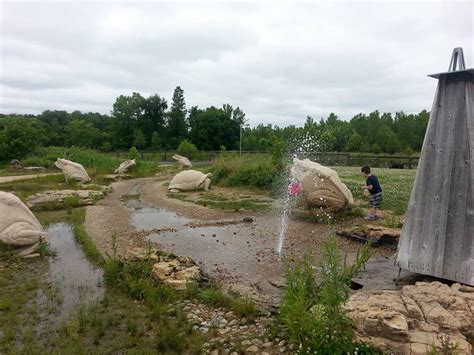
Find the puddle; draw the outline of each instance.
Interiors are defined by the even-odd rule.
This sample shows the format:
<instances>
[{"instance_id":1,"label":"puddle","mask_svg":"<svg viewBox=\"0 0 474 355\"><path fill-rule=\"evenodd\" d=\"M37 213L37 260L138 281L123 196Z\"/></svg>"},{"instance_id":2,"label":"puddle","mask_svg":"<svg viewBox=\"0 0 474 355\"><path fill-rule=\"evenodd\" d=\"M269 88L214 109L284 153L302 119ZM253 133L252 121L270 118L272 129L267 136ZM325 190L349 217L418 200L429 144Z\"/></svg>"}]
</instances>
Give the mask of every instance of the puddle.
<instances>
[{"instance_id":1,"label":"puddle","mask_svg":"<svg viewBox=\"0 0 474 355\"><path fill-rule=\"evenodd\" d=\"M255 230L257 224L231 221L205 221L209 225L199 226L200 221L191 220L179 215L172 211L146 204L137 197L141 185L137 184L131 190L128 195L122 196L123 205L132 210L132 222L135 229L148 230L162 230L148 235L149 240L156 242L164 249L178 255L191 257L195 261L207 272L219 279L240 281L250 285L259 283L263 280L281 278L282 270L282 264L274 250L274 236L268 233Z\"/></svg>"},{"instance_id":2,"label":"puddle","mask_svg":"<svg viewBox=\"0 0 474 355\"><path fill-rule=\"evenodd\" d=\"M75 239L72 227L65 223L53 223L47 229L49 242L52 249L56 252L56 256L50 258L49 267L49 276L51 280L60 290L62 301L59 307L59 311L56 316L60 319L65 319L77 306L87 304L99 300L103 297L105 290L103 286L103 270L91 264Z\"/></svg>"}]
</instances>

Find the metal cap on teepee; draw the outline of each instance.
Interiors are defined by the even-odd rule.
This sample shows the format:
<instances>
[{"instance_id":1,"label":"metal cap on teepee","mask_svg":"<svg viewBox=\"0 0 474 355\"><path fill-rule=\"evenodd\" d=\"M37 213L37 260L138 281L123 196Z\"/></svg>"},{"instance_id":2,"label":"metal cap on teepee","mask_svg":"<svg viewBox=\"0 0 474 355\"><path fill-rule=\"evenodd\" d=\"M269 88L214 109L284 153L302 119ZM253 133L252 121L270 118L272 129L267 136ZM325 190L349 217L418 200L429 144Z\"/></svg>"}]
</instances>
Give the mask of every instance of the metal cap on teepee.
<instances>
[{"instance_id":1,"label":"metal cap on teepee","mask_svg":"<svg viewBox=\"0 0 474 355\"><path fill-rule=\"evenodd\" d=\"M472 76L474 75L474 68L466 69L463 51L462 47L458 47L453 49L453 51L448 71L429 75L428 76L433 78L440 79L444 77L451 76L455 77Z\"/></svg>"}]
</instances>

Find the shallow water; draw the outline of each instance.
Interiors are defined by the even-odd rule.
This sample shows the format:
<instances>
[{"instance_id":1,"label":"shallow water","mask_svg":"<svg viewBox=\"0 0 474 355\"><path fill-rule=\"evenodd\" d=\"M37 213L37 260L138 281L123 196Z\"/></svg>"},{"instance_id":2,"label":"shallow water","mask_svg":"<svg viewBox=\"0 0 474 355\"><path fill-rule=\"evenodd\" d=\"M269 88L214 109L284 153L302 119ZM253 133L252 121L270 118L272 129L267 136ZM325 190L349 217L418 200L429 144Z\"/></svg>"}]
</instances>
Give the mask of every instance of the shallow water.
<instances>
[{"instance_id":1,"label":"shallow water","mask_svg":"<svg viewBox=\"0 0 474 355\"><path fill-rule=\"evenodd\" d=\"M58 318L65 319L76 306L87 304L99 300L103 297L105 290L103 286L103 273L102 269L95 267L87 258L81 247L75 239L72 226L65 223L55 223L48 226L47 230L49 243L52 249L56 252L56 256L50 258L48 275L50 279L60 290L62 301L59 306Z\"/></svg>"},{"instance_id":2,"label":"shallow water","mask_svg":"<svg viewBox=\"0 0 474 355\"><path fill-rule=\"evenodd\" d=\"M151 230L160 230L148 235L149 240L156 242L163 248L178 255L190 257L206 271L219 280L224 280L248 286L255 286L259 288L270 288L279 294L280 290L268 282L276 279L279 283L283 274L281 268L281 261L275 250L274 239L274 234L258 228L256 223L248 223L241 221L233 221L227 224L213 225L213 221L204 221L211 226L189 226L193 222L204 222L188 219L172 211L146 204L139 199L139 184L130 189L131 196L123 196L123 202L125 206L132 210L132 223L136 229Z\"/></svg>"}]
</instances>

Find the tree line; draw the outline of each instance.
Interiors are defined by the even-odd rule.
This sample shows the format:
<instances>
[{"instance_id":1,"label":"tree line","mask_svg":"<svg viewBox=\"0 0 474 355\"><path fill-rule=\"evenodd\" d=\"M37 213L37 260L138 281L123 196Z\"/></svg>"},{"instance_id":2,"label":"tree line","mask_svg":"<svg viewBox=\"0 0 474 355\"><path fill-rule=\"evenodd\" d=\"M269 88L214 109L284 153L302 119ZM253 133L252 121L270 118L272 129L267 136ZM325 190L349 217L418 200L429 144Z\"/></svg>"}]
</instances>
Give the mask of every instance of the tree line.
<instances>
[{"instance_id":1,"label":"tree line","mask_svg":"<svg viewBox=\"0 0 474 355\"><path fill-rule=\"evenodd\" d=\"M116 98L109 115L90 112L45 111L38 115L0 114L0 161L15 158L20 159L39 146L73 146L97 149L104 151L124 150L134 146L140 150L175 150L183 141L187 144L193 144L198 150L238 150L242 131L242 150L255 151L269 151L276 147L287 150L367 152L378 153L409 153L420 151L429 116L428 112L424 110L417 114L407 114L400 112L394 114L375 111L368 114L358 114L348 121L342 120L332 112L327 118L318 120L308 117L303 127L291 125L284 127L269 124L246 127L245 113L238 107L225 104L221 107L208 107L204 109L194 106L187 109L183 90L178 86L175 90L170 104L162 97L156 94L145 97L135 92L128 96L122 95Z\"/></svg>"}]
</instances>

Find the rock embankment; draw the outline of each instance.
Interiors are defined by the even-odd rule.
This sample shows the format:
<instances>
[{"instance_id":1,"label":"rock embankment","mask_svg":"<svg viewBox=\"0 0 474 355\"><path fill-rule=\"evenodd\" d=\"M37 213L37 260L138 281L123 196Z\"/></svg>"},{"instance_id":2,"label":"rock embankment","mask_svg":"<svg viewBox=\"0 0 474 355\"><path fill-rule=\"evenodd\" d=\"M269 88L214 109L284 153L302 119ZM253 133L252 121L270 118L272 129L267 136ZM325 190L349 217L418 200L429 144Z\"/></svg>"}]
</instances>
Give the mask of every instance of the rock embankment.
<instances>
[{"instance_id":1,"label":"rock embankment","mask_svg":"<svg viewBox=\"0 0 474 355\"><path fill-rule=\"evenodd\" d=\"M399 354L426 354L433 350L454 348L457 353L472 354L472 345L467 341L474 337L474 288L455 284L450 287L439 282L418 282L414 285L405 286L399 291L388 291L358 292L352 295L346 307L350 317L354 322L355 329L360 341L387 352Z\"/></svg>"}]
</instances>

